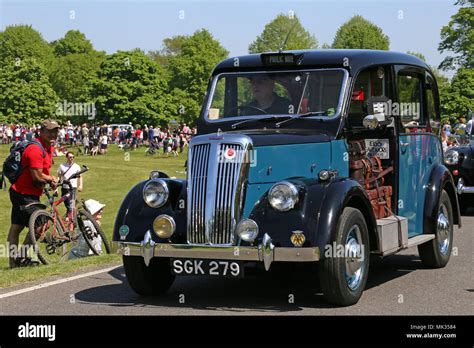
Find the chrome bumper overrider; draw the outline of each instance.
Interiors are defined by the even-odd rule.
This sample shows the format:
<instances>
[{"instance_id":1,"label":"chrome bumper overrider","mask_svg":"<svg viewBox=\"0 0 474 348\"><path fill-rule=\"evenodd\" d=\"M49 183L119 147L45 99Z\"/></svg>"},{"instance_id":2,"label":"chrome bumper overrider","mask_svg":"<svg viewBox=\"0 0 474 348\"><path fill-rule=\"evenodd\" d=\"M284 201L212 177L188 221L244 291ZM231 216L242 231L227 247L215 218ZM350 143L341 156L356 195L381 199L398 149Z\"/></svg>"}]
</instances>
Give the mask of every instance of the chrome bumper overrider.
<instances>
[{"instance_id":1,"label":"chrome bumper overrider","mask_svg":"<svg viewBox=\"0 0 474 348\"><path fill-rule=\"evenodd\" d=\"M219 247L181 244L159 243L154 242L151 237L151 232L147 231L142 242L112 242L117 249L117 253L128 256L142 256L146 265L149 265L151 258L159 257L185 258L248 261L263 261L266 270L268 270L273 261L302 262L313 262L320 260L320 252L318 247L305 248L287 247L275 247L272 243L271 238L265 233L261 244L257 246L239 246Z\"/></svg>"},{"instance_id":2,"label":"chrome bumper overrider","mask_svg":"<svg viewBox=\"0 0 474 348\"><path fill-rule=\"evenodd\" d=\"M461 177L458 181L457 188L457 193L460 195L464 193L474 193L474 187L470 186L464 186L464 183L462 178Z\"/></svg>"}]
</instances>

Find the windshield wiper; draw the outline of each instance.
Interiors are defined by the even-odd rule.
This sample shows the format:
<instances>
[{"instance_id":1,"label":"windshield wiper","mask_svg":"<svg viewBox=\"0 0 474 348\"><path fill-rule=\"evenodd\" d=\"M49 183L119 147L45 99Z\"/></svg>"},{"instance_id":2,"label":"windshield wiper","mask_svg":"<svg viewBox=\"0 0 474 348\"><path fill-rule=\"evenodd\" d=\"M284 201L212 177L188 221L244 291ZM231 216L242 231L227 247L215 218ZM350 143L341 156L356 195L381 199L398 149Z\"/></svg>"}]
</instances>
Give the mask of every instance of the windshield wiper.
<instances>
[{"instance_id":1,"label":"windshield wiper","mask_svg":"<svg viewBox=\"0 0 474 348\"><path fill-rule=\"evenodd\" d=\"M257 118L251 118L240 121L231 125L232 130L233 129L235 129L239 126L247 123L254 122L275 121L281 118L279 117L271 116L273 117Z\"/></svg>"},{"instance_id":2,"label":"windshield wiper","mask_svg":"<svg viewBox=\"0 0 474 348\"><path fill-rule=\"evenodd\" d=\"M301 114L300 114L293 116L290 118L282 121L275 124L276 129L277 128L281 127L281 125L289 122L293 120L307 117L321 115L326 114L326 111L313 111Z\"/></svg>"}]
</instances>

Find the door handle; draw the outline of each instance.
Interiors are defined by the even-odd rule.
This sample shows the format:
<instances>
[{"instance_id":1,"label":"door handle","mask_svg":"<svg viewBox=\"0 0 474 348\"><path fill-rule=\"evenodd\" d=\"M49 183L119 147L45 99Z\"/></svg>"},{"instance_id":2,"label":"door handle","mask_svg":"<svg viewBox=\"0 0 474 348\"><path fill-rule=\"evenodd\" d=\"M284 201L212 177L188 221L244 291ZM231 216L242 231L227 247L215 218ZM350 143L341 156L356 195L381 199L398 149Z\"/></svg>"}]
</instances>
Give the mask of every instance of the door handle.
<instances>
[{"instance_id":1,"label":"door handle","mask_svg":"<svg viewBox=\"0 0 474 348\"><path fill-rule=\"evenodd\" d=\"M407 149L410 144L411 143L406 142L408 143L402 143L404 142L400 143L400 146L403 153L405 153Z\"/></svg>"}]
</instances>

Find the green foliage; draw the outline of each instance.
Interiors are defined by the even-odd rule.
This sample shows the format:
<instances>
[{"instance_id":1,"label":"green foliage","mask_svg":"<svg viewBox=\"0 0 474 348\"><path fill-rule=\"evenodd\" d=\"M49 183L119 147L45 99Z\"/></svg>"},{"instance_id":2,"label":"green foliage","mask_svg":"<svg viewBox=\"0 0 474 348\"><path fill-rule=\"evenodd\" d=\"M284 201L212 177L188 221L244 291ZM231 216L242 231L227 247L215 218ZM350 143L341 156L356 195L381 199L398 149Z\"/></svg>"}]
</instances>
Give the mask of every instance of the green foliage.
<instances>
[{"instance_id":1,"label":"green foliage","mask_svg":"<svg viewBox=\"0 0 474 348\"><path fill-rule=\"evenodd\" d=\"M462 116L466 117L469 110L474 111L474 69L460 68L453 78L449 87L445 93L443 104L443 113L449 117L458 117Z\"/></svg>"},{"instance_id":2,"label":"green foliage","mask_svg":"<svg viewBox=\"0 0 474 348\"><path fill-rule=\"evenodd\" d=\"M6 61L0 67L0 114L7 117L10 122L19 122L28 124L37 123L46 118L50 118L54 116L55 105L58 99L56 94L50 85L47 74L43 66L37 62L35 58L23 58L20 63L11 59Z\"/></svg>"},{"instance_id":3,"label":"green foliage","mask_svg":"<svg viewBox=\"0 0 474 348\"><path fill-rule=\"evenodd\" d=\"M102 64L97 76L92 83L92 95L95 99L98 119L110 123L142 123L153 124L166 122L170 117L168 113L170 108L168 98L166 97L167 85L162 67L150 59L141 51L137 49L132 51L120 51L107 57Z\"/></svg>"},{"instance_id":4,"label":"green foliage","mask_svg":"<svg viewBox=\"0 0 474 348\"><path fill-rule=\"evenodd\" d=\"M337 30L332 46L332 48L339 49L365 49L388 50L390 41L388 37L383 33L382 29L359 15L354 16Z\"/></svg>"},{"instance_id":5,"label":"green foliage","mask_svg":"<svg viewBox=\"0 0 474 348\"><path fill-rule=\"evenodd\" d=\"M28 25L16 25L12 26L8 26L3 32L0 32L0 63L4 63L8 60L16 60L17 64L26 59L35 59L39 65L40 64L47 68L49 67L53 59L53 53L50 46L42 37L40 33Z\"/></svg>"},{"instance_id":6,"label":"green foliage","mask_svg":"<svg viewBox=\"0 0 474 348\"><path fill-rule=\"evenodd\" d=\"M207 30L203 29L197 31L191 36L172 38L173 43L179 41L179 46L174 46L173 50L167 56L167 67L170 75L169 86L171 92L169 98L172 114L178 121L193 124L200 113L201 106L207 87L209 78L213 69L217 63L224 59L228 56L228 51L219 44Z\"/></svg>"},{"instance_id":7,"label":"green foliage","mask_svg":"<svg viewBox=\"0 0 474 348\"><path fill-rule=\"evenodd\" d=\"M447 51L453 52L454 56L447 56L441 63L439 68L443 70L451 70L460 67L474 69L474 0L457 0L456 5L462 6L455 15L452 16L449 23L441 29L441 41L438 47L440 53Z\"/></svg>"},{"instance_id":8,"label":"green foliage","mask_svg":"<svg viewBox=\"0 0 474 348\"><path fill-rule=\"evenodd\" d=\"M249 45L249 53L256 53L273 51L277 51L282 48L285 50L310 49L318 48L318 43L315 37L306 30L302 25L299 19L296 15L291 16L284 14L279 14L276 18L266 25L261 35L257 36L256 40ZM287 38L286 44L284 43Z\"/></svg>"},{"instance_id":9,"label":"green foliage","mask_svg":"<svg viewBox=\"0 0 474 348\"><path fill-rule=\"evenodd\" d=\"M54 50L55 56L65 56L71 54L88 54L93 52L94 50L92 43L88 40L84 34L77 30L70 30L65 34L64 38L52 42L51 44Z\"/></svg>"},{"instance_id":10,"label":"green foliage","mask_svg":"<svg viewBox=\"0 0 474 348\"><path fill-rule=\"evenodd\" d=\"M61 56L56 58L51 69L50 78L51 84L61 100L66 100L72 102L87 102L91 101L91 91L90 87L91 82L95 77L103 60L105 59L105 54L95 52L87 54L69 54L65 56Z\"/></svg>"},{"instance_id":11,"label":"green foliage","mask_svg":"<svg viewBox=\"0 0 474 348\"><path fill-rule=\"evenodd\" d=\"M163 41L163 46L161 50L157 51L152 51L148 53L148 56L159 64L165 67L168 65L168 58L177 55L181 53L183 44L188 40L188 36L182 35L178 35L170 38L165 38Z\"/></svg>"}]
</instances>

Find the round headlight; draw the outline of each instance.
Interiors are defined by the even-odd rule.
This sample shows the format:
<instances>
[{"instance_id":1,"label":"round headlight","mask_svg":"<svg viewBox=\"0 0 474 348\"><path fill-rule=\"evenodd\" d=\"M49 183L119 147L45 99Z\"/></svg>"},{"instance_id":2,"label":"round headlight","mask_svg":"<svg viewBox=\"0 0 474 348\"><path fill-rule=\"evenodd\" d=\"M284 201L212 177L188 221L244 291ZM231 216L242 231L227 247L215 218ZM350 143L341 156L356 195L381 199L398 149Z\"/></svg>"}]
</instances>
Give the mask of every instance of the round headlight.
<instances>
[{"instance_id":1,"label":"round headlight","mask_svg":"<svg viewBox=\"0 0 474 348\"><path fill-rule=\"evenodd\" d=\"M143 189L143 199L147 205L153 208L158 208L164 205L167 201L169 196L169 192L168 187L165 181L160 179L153 179L146 183Z\"/></svg>"},{"instance_id":2,"label":"round headlight","mask_svg":"<svg viewBox=\"0 0 474 348\"><path fill-rule=\"evenodd\" d=\"M176 226L174 219L168 215L158 215L160 216L156 217L153 223L153 228L154 232L158 237L166 239L170 238L173 234L175 232Z\"/></svg>"},{"instance_id":3,"label":"round headlight","mask_svg":"<svg viewBox=\"0 0 474 348\"><path fill-rule=\"evenodd\" d=\"M445 158L444 160L446 164L450 165L454 165L458 164L459 160L459 152L455 150L450 150L445 153Z\"/></svg>"},{"instance_id":4,"label":"round headlight","mask_svg":"<svg viewBox=\"0 0 474 348\"><path fill-rule=\"evenodd\" d=\"M282 211L288 211L296 205L298 201L298 190L295 185L289 182L284 181L273 185L269 192L269 201L272 207L277 210Z\"/></svg>"},{"instance_id":5,"label":"round headlight","mask_svg":"<svg viewBox=\"0 0 474 348\"><path fill-rule=\"evenodd\" d=\"M237 226L236 231L238 236L243 240L248 242L252 242L257 238L259 230L256 222L250 219L242 219Z\"/></svg>"}]
</instances>

